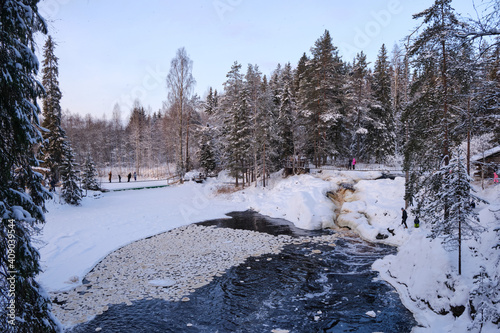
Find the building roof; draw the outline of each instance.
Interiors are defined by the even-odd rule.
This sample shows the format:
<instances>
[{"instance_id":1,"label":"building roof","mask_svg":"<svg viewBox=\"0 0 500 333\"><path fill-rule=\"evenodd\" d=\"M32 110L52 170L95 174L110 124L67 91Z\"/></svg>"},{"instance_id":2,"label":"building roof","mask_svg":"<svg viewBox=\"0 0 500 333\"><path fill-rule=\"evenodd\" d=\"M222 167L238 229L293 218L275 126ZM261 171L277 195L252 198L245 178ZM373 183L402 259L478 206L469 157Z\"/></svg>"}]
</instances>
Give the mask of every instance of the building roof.
<instances>
[{"instance_id":1,"label":"building roof","mask_svg":"<svg viewBox=\"0 0 500 333\"><path fill-rule=\"evenodd\" d=\"M478 161L484 158L487 158L498 153L500 153L500 146L497 146L488 150L484 151L484 153L480 153L473 156L472 156L470 160L473 162Z\"/></svg>"}]
</instances>

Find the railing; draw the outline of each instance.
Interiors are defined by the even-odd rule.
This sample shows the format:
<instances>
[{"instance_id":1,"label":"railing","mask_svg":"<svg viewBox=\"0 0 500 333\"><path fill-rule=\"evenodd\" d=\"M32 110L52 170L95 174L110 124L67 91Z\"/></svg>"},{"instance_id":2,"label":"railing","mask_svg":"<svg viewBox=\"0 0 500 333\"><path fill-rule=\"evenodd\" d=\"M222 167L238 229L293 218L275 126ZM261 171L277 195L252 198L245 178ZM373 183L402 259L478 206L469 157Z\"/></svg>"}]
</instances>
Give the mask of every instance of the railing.
<instances>
[{"instance_id":1,"label":"railing","mask_svg":"<svg viewBox=\"0 0 500 333\"><path fill-rule=\"evenodd\" d=\"M390 166L382 164L360 163L355 164L354 168L346 161L341 161L337 163L326 164L318 167L311 163L305 159L297 159L293 160L287 160L283 162L283 167L287 169L308 169L331 170L343 170L347 171L351 170L358 171L373 171L396 172L400 173L404 172L402 166Z\"/></svg>"},{"instance_id":2,"label":"railing","mask_svg":"<svg viewBox=\"0 0 500 333\"><path fill-rule=\"evenodd\" d=\"M404 172L402 166L391 166L380 164L356 163L355 168L349 167L345 164L335 164L323 165L319 167L315 167L314 165L311 165L310 169L333 170L358 171L375 171L398 172Z\"/></svg>"}]
</instances>

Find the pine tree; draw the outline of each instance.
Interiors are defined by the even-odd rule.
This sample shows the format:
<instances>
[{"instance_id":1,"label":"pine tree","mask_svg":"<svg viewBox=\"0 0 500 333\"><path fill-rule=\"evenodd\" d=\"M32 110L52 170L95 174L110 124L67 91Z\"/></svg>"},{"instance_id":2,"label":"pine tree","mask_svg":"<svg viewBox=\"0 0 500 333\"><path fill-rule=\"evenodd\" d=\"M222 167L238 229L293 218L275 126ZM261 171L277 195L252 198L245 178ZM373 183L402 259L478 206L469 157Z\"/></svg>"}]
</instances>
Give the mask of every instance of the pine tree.
<instances>
[{"instance_id":1,"label":"pine tree","mask_svg":"<svg viewBox=\"0 0 500 333\"><path fill-rule=\"evenodd\" d=\"M492 133L494 134L492 145L500 145L500 123L498 120L500 116L500 46L493 48L487 45L483 45L479 52L483 55L480 61L480 68L477 76L479 81L475 86L475 93L472 94L471 102L472 116L471 118L473 122L471 126L475 134Z\"/></svg>"},{"instance_id":2,"label":"pine tree","mask_svg":"<svg viewBox=\"0 0 500 333\"><path fill-rule=\"evenodd\" d=\"M473 209L472 203L485 202L473 193L474 191L471 185L472 180L468 174L464 159L458 151L448 164L443 163L441 169L427 178L424 185L425 192L420 192L420 201L416 213L421 216L421 221L431 225L431 232L430 237L434 238L441 237L447 248L454 249L458 249L458 274L461 274L461 253L462 241L473 238L477 238L484 229L479 223L478 214Z\"/></svg>"},{"instance_id":3,"label":"pine tree","mask_svg":"<svg viewBox=\"0 0 500 333\"><path fill-rule=\"evenodd\" d=\"M268 82L266 77L264 74L260 88L259 97L259 108L256 117L257 119L255 133L256 131L255 145L257 146L258 156L257 164L258 164L257 172L261 177L263 186L266 187L266 180L269 174L279 168L279 162L277 150L278 146L278 133L275 127L277 120L276 109L277 107L274 100L274 95L271 86Z\"/></svg>"},{"instance_id":4,"label":"pine tree","mask_svg":"<svg viewBox=\"0 0 500 333\"><path fill-rule=\"evenodd\" d=\"M372 128L377 127L373 122L369 115L370 107L374 102L368 78L369 72L365 54L362 52L357 54L351 68L349 77L347 81L346 101L348 106L347 117L349 126L351 130L351 138L352 136L350 151L355 158L367 160L370 156L370 151L367 145L366 139L368 132L368 127L370 124Z\"/></svg>"},{"instance_id":5,"label":"pine tree","mask_svg":"<svg viewBox=\"0 0 500 333\"><path fill-rule=\"evenodd\" d=\"M50 299L34 278L42 271L39 262L40 254L32 244L31 237L37 225L44 222L45 201L50 195L42 185L41 175L33 170L38 164L35 154L42 141L42 136L38 129L40 125L38 118L40 110L36 99L42 96L43 88L36 78L40 66L35 53L34 34L41 31L46 34L46 26L37 9L38 1L8 0L0 3L0 105L0 215L2 219L0 225L0 314L0 330L7 333L14 332L60 332L61 328L51 312Z\"/></svg>"},{"instance_id":6,"label":"pine tree","mask_svg":"<svg viewBox=\"0 0 500 333\"><path fill-rule=\"evenodd\" d=\"M64 160L63 151L64 142L66 138L66 134L61 125L61 109L60 102L62 95L59 88L58 75L58 58L55 56L54 51L56 44L50 35L44 46L43 75L42 80L46 93L43 100L43 114L44 118L42 124L45 130L43 133L45 143L42 148L44 164L51 172L51 177L57 182L60 176L60 169Z\"/></svg>"},{"instance_id":7,"label":"pine tree","mask_svg":"<svg viewBox=\"0 0 500 333\"><path fill-rule=\"evenodd\" d=\"M86 190L100 191L100 187L98 181L97 182L98 173L93 160L89 152L88 154L85 163L82 180L82 188Z\"/></svg>"},{"instance_id":8,"label":"pine tree","mask_svg":"<svg viewBox=\"0 0 500 333\"><path fill-rule=\"evenodd\" d=\"M423 19L424 27L412 42L409 52L415 71L411 88L411 101L404 113L402 119L408 127L408 138L406 142L404 169L414 173L406 183L405 199L410 203L415 192L414 188L418 188L423 185L418 183L419 173L439 168L442 161L445 165L449 163L450 148L457 137L454 124L457 120L458 104L464 100L463 96L457 93L462 83L453 78L452 69L456 67L457 51L462 45L461 41L457 38L458 30L462 25L456 17L450 0L435 0L433 5L420 13L413 15L414 19ZM413 184L412 179L418 182Z\"/></svg>"},{"instance_id":9,"label":"pine tree","mask_svg":"<svg viewBox=\"0 0 500 333\"><path fill-rule=\"evenodd\" d=\"M396 156L400 156L406 140L407 128L406 124L402 120L402 114L408 103L409 91L409 80L408 67L409 67L407 54L404 54L400 47L396 45L392 51L391 64L391 99L392 109L394 113L395 125L395 152Z\"/></svg>"},{"instance_id":10,"label":"pine tree","mask_svg":"<svg viewBox=\"0 0 500 333\"><path fill-rule=\"evenodd\" d=\"M67 203L73 205L79 205L82 197L82 191L78 184L80 180L75 169L76 165L74 159L74 154L68 141L65 143L63 154L64 158L61 167L61 173L62 187L61 196L65 201Z\"/></svg>"}]
</instances>

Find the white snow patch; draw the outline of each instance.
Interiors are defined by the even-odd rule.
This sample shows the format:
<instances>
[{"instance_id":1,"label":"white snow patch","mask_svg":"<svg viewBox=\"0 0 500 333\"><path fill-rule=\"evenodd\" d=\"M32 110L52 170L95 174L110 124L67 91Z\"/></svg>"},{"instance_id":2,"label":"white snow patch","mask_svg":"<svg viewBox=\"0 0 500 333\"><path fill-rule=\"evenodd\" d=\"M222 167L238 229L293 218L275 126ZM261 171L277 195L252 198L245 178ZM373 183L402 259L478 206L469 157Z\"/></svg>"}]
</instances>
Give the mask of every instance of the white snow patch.
<instances>
[{"instance_id":1,"label":"white snow patch","mask_svg":"<svg viewBox=\"0 0 500 333\"><path fill-rule=\"evenodd\" d=\"M149 280L148 283L154 286L163 287L168 287L172 286L176 284L176 281L172 279L157 279L153 280Z\"/></svg>"},{"instance_id":2,"label":"white snow patch","mask_svg":"<svg viewBox=\"0 0 500 333\"><path fill-rule=\"evenodd\" d=\"M373 311L369 311L365 313L367 314L366 315L370 317L375 318L377 316L375 312Z\"/></svg>"}]
</instances>

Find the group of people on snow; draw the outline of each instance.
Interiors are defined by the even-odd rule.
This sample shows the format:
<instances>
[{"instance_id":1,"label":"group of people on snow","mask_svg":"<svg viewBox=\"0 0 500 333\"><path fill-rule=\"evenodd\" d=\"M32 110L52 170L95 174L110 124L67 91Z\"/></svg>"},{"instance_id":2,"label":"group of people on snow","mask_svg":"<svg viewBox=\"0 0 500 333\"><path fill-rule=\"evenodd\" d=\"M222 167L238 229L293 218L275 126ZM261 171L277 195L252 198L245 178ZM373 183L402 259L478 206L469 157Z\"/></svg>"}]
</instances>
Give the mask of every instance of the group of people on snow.
<instances>
[{"instance_id":1,"label":"group of people on snow","mask_svg":"<svg viewBox=\"0 0 500 333\"><path fill-rule=\"evenodd\" d=\"M128 173L127 178L127 182L131 182L130 181L132 177L132 173ZM108 177L110 184L112 181L112 171L110 171L108 175L110 177ZM134 179L134 181L137 181L137 172L134 171L133 175ZM119 182L121 182L121 176L119 173L118 176Z\"/></svg>"},{"instance_id":2,"label":"group of people on snow","mask_svg":"<svg viewBox=\"0 0 500 333\"><path fill-rule=\"evenodd\" d=\"M353 159L349 159L348 165L348 169L351 170L355 170L356 160L355 158L351 158Z\"/></svg>"},{"instance_id":3,"label":"group of people on snow","mask_svg":"<svg viewBox=\"0 0 500 333\"><path fill-rule=\"evenodd\" d=\"M405 229L409 228L408 227L406 221L408 217L408 215L405 209L403 208L401 208L402 214L402 220L401 224L404 225ZM415 228L419 228L419 218L417 215L414 220L414 226Z\"/></svg>"}]
</instances>

